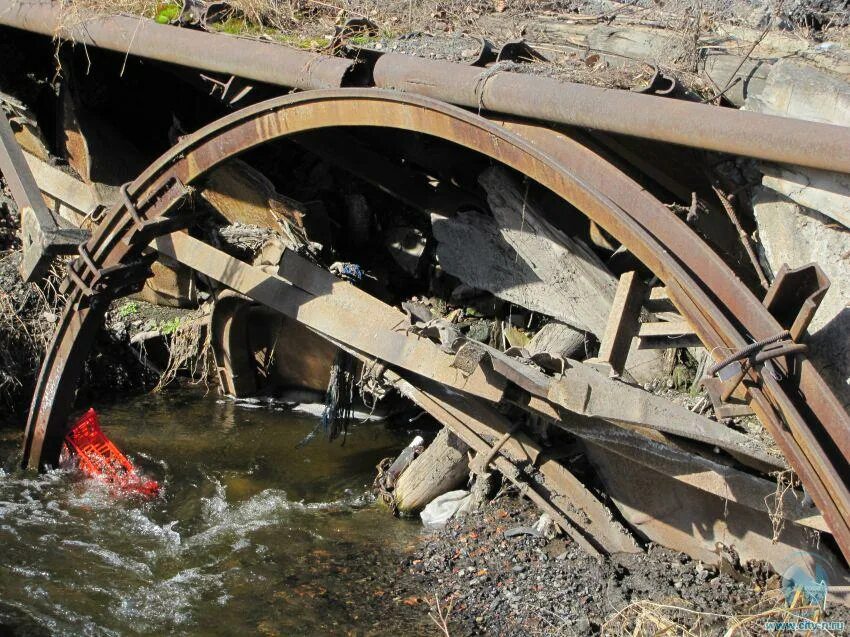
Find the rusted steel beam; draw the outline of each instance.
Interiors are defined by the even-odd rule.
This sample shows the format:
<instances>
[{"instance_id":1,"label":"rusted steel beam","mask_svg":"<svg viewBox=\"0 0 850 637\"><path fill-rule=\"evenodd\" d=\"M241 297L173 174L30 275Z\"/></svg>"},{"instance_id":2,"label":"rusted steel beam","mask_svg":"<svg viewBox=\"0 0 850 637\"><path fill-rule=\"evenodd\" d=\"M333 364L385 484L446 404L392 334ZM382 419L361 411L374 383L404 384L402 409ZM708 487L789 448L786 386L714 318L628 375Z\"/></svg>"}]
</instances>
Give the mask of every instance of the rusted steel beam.
<instances>
[{"instance_id":1,"label":"rusted steel beam","mask_svg":"<svg viewBox=\"0 0 850 637\"><path fill-rule=\"evenodd\" d=\"M783 330L780 324L707 244L695 236L683 220L664 211L664 206L624 173L615 169L602 157L567 134L543 126L503 119L498 121L527 140L568 173L578 175L588 187L604 193L612 206L631 221L624 224L620 213L610 214L582 196L570 202L592 218L600 212L597 222L622 243L667 284L667 293L680 312L694 327L704 345L720 359L719 353L741 348L752 341L770 337ZM850 556L850 494L848 490L850 449L850 417L812 364L803 357L792 372L780 366L775 373L752 370L751 377L765 386L750 388L749 404L807 487L836 534L847 533L845 555ZM643 229L651 233L654 249L633 240ZM798 408L789 397L797 395L805 397Z\"/></svg>"},{"instance_id":2,"label":"rusted steel beam","mask_svg":"<svg viewBox=\"0 0 850 637\"><path fill-rule=\"evenodd\" d=\"M440 137L483 154L528 176L574 205L632 252L666 285L672 301L710 351L721 352L746 346L752 335L763 338L779 331L778 322L694 233L672 215L625 176L600 159L584 154L551 132L526 139L466 111L433 100L372 90L349 89L296 94L257 104L222 119L185 138L150 167L128 189L128 201L142 201L137 207L149 221L170 213L186 191L173 185L193 183L221 162L254 147L285 136L332 126L382 126ZM850 503L848 453L841 451L850 434L850 419L813 367L803 359L799 376L784 376L781 368L762 374L760 369L751 370L750 403L801 479L823 515L845 556L850 557ZM86 348L77 345L77 336L95 330L102 316L90 310L90 285L99 280L100 273L80 261L73 267L77 277L66 288L69 298L53 343L46 355L29 418L25 443L25 462L34 468L55 462L67 426L73 392ZM93 265L108 269L139 257L150 236L139 244L139 220L130 211L135 207L123 202L108 213L87 245ZM161 226L159 235L174 231Z\"/></svg>"},{"instance_id":3,"label":"rusted steel beam","mask_svg":"<svg viewBox=\"0 0 850 637\"><path fill-rule=\"evenodd\" d=\"M651 439L652 432L619 428L599 421L565 418L562 422L563 427L580 438L604 447L610 451L629 458L641 465L674 478L678 481L731 502L735 502L756 511L764 512L768 501L777 494L776 481L755 476L681 448L667 440ZM804 504L799 494L789 490L781 495L781 500L775 503L776 515L792 522L828 533L829 528L812 503Z\"/></svg>"},{"instance_id":4,"label":"rusted steel beam","mask_svg":"<svg viewBox=\"0 0 850 637\"><path fill-rule=\"evenodd\" d=\"M0 170L20 211L23 248L23 259L21 265L23 279L28 282L36 279L46 271L53 257L58 254L71 254L75 252L78 245L88 237L87 232L77 228L61 227L46 205L21 148L15 138L9 120L0 108Z\"/></svg>"},{"instance_id":5,"label":"rusted steel beam","mask_svg":"<svg viewBox=\"0 0 850 637\"><path fill-rule=\"evenodd\" d=\"M320 333L340 341L364 353L460 391L491 401L501 400L505 382L479 368L469 375L452 366L453 358L429 340L405 333L405 326L410 323L405 315L297 255L290 255L297 265L280 276L267 273L183 233L156 238L151 244L157 251L217 281L246 296L302 323ZM322 291L318 294L312 293L317 287Z\"/></svg>"},{"instance_id":6,"label":"rusted steel beam","mask_svg":"<svg viewBox=\"0 0 850 637\"><path fill-rule=\"evenodd\" d=\"M694 559L720 565L719 546L732 547L742 563L757 560L769 563L776 572L783 573L793 566L812 573L816 567L829 574L828 601L847 604L850 576L843 560L822 544L818 548L813 543L811 529L797 524L782 523L774 510L773 495L767 494L769 505L762 502L760 507L753 508L742 506L722 495L713 495L676 479L663 470L652 469L636 462L627 446L622 453L590 442L586 447L591 464L596 468L605 490L627 522L651 541L688 554Z\"/></svg>"},{"instance_id":7,"label":"rusted steel beam","mask_svg":"<svg viewBox=\"0 0 850 637\"><path fill-rule=\"evenodd\" d=\"M258 40L162 25L150 19L127 16L86 17L77 23L62 21L60 4L49 0L0 0L0 24L82 44L210 72L227 74L271 84L302 89L333 88L343 86L355 65L353 61L299 50Z\"/></svg>"},{"instance_id":8,"label":"rusted steel beam","mask_svg":"<svg viewBox=\"0 0 850 637\"><path fill-rule=\"evenodd\" d=\"M441 398L421 390L391 372L389 378L403 395L407 397L454 433L478 454L485 455L491 451L491 445L476 433L468 424L473 417L466 412L471 407L463 401L452 401L450 396ZM514 484L520 492L551 516L561 529L566 533L589 555L600 556L611 551L611 544L606 544L605 537L584 536L587 531L586 526L578 519L573 519L550 503L533 482L526 479L516 466L503 456L495 456L493 463L499 472ZM579 502L578 510L582 509Z\"/></svg>"},{"instance_id":9,"label":"rusted steel beam","mask_svg":"<svg viewBox=\"0 0 850 637\"><path fill-rule=\"evenodd\" d=\"M511 73L497 68L485 69L387 52L374 64L373 75L375 87L419 94L470 108L628 135L766 160L850 173L850 127L811 122L652 96L628 91L571 83L530 74Z\"/></svg>"},{"instance_id":10,"label":"rusted steel beam","mask_svg":"<svg viewBox=\"0 0 850 637\"><path fill-rule=\"evenodd\" d=\"M589 366L575 361L568 361L568 366L556 381L551 383L547 397L557 405L577 414L635 426L639 426L697 441L725 450L744 464L755 467L764 472L785 468L785 463L757 448L749 448L750 438L745 435L658 396L618 381L608 379Z\"/></svg>"}]
</instances>

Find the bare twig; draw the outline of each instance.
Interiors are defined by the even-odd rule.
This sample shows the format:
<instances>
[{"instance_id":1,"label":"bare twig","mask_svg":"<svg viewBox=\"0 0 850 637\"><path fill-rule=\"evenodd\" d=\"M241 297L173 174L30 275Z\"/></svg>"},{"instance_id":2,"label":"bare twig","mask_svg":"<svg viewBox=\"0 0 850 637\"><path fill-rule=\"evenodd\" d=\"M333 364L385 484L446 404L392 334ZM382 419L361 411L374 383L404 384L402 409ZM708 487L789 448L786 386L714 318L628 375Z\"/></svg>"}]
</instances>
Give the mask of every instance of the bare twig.
<instances>
[{"instance_id":1,"label":"bare twig","mask_svg":"<svg viewBox=\"0 0 850 637\"><path fill-rule=\"evenodd\" d=\"M440 598L436 590L434 593L434 604L429 603L431 610L429 613L429 617L437 626L445 637L451 637L448 625L448 620L452 610L454 602L453 601L449 603L444 607L440 604Z\"/></svg>"}]
</instances>

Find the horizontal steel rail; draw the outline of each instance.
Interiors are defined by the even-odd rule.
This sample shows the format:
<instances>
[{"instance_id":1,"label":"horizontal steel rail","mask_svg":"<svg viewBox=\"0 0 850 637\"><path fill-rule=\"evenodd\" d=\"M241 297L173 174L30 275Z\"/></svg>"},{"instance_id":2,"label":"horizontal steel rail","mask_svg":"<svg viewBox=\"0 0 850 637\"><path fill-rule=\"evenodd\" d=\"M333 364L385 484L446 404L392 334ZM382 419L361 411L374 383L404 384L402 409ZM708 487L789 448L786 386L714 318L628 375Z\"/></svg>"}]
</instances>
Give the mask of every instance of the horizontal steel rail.
<instances>
[{"instance_id":1,"label":"horizontal steel rail","mask_svg":"<svg viewBox=\"0 0 850 637\"><path fill-rule=\"evenodd\" d=\"M273 43L158 24L151 20L128 16L94 17L80 23L62 24L60 4L46 0L27 1L0 0L0 24L124 53L212 72L218 72L272 84L300 89L336 88L358 84L418 94L469 108L616 133L760 159L846 173L850 173L850 127L786 118L562 81L534 75L501 71L498 67L488 69L391 53L354 61L299 50ZM356 65L374 64L369 72L355 73Z\"/></svg>"},{"instance_id":2,"label":"horizontal steel rail","mask_svg":"<svg viewBox=\"0 0 850 637\"><path fill-rule=\"evenodd\" d=\"M189 29L177 29L148 19L121 15L86 17L79 22L63 23L60 3L47 0L0 0L0 24L82 44L191 68L237 76L251 80L300 89L309 89L341 87L354 65L352 61L305 51L258 40Z\"/></svg>"}]
</instances>

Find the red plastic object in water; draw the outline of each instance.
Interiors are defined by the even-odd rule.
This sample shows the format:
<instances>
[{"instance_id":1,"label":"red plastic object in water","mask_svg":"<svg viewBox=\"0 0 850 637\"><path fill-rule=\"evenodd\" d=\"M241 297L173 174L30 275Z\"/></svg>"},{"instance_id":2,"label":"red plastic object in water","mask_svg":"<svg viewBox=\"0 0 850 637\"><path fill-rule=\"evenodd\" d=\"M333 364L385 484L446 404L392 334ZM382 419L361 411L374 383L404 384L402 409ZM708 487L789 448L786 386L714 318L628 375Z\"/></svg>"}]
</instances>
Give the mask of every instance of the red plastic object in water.
<instances>
[{"instance_id":1,"label":"red plastic object in water","mask_svg":"<svg viewBox=\"0 0 850 637\"><path fill-rule=\"evenodd\" d=\"M135 467L106 436L100 426L99 419L94 409L90 408L77 422L66 437L66 445L76 456L80 469L90 477L100 477L123 490L136 492L148 497L155 497L159 492L160 486L156 481L144 479L137 471Z\"/></svg>"}]
</instances>

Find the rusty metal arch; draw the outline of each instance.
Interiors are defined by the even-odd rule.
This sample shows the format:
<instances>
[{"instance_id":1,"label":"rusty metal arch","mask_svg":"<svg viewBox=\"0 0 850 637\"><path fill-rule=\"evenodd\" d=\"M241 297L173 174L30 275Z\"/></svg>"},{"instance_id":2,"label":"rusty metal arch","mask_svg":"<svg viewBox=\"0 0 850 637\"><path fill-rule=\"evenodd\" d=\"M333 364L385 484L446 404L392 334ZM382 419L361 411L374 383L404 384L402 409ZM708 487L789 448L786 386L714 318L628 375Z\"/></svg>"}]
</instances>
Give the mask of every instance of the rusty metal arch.
<instances>
[{"instance_id":1,"label":"rusty metal arch","mask_svg":"<svg viewBox=\"0 0 850 637\"><path fill-rule=\"evenodd\" d=\"M43 468L57 460L83 362L101 323L110 298L120 294L119 286L129 281L151 238L177 230L183 212L172 213L188 192L185 188L218 164L256 146L299 132L343 126L386 127L419 132L452 141L520 171L564 198L620 241L665 283L672 300L709 350L719 357L752 341L779 332L781 326L711 250L687 227L618 170L591 157L567 137L526 124L499 125L467 111L432 99L373 89L346 89L301 93L259 103L217 121L190 135L155 162L126 189L126 200L112 209L82 250L65 283L68 300L39 377L28 420L24 448L24 466ZM850 445L850 419L811 364L803 360L796 381L752 373L761 385L750 390L751 405L796 471L819 508L846 556L850 555L850 495L846 468ZM592 175L603 166L603 175Z\"/></svg>"}]
</instances>

